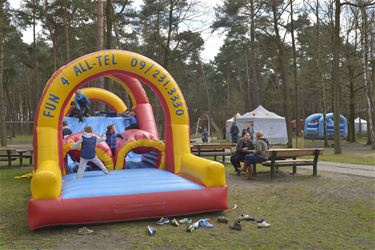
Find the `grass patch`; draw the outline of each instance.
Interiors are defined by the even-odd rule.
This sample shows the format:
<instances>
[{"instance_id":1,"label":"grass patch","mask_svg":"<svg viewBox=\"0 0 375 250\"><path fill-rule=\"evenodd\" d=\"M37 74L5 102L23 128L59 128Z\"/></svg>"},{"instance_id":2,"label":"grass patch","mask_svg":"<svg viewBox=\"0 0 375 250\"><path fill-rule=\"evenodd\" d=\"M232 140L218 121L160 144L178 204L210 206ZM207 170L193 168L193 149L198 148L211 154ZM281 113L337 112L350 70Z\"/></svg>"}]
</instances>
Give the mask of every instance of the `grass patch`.
<instances>
[{"instance_id":1,"label":"grass patch","mask_svg":"<svg viewBox=\"0 0 375 250\"><path fill-rule=\"evenodd\" d=\"M20 134L16 135L17 136L11 138L11 141L8 141L8 144L32 144L33 140L33 135L31 134Z\"/></svg>"},{"instance_id":2,"label":"grass patch","mask_svg":"<svg viewBox=\"0 0 375 250\"><path fill-rule=\"evenodd\" d=\"M77 235L78 226L61 226L30 232L27 227L26 212L27 203L30 196L29 185L30 179L13 179L14 176L30 172L32 168L4 169L0 170L0 214L0 249L24 249L47 248L70 249L191 249L372 249L375 244L375 211L374 186L373 179L340 175L312 177L310 171L299 170L297 176L283 175L271 181L268 175L261 176L253 181L248 181L234 175L232 167L228 164L226 168L229 190L229 205L238 204L238 210L226 213L222 212L200 215L192 218L212 218L215 227L211 229L200 229L192 233L187 233L182 225L177 228L170 225L156 226L157 234L151 237L146 234L146 225L155 225L155 220L149 220L88 226L95 230L94 234L83 236ZM243 230L238 232L229 229L228 225L215 223L215 218L220 215L225 215L233 222L240 213L246 213L258 218L264 218L273 226L268 229L257 229L253 222L243 222Z\"/></svg>"}]
</instances>

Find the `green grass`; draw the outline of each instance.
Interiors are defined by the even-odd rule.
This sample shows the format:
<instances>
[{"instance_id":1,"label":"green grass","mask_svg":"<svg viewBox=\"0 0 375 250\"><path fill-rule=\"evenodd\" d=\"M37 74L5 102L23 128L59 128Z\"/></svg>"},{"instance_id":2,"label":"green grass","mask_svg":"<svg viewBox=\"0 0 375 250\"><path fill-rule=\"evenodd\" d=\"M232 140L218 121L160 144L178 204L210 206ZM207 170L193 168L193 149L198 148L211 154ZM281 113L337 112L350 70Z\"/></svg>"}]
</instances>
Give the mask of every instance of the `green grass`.
<instances>
[{"instance_id":1,"label":"green grass","mask_svg":"<svg viewBox=\"0 0 375 250\"><path fill-rule=\"evenodd\" d=\"M255 181L248 181L234 175L232 167L226 166L229 191L229 205L238 204L238 209L227 213L221 212L194 216L194 219L203 218L213 218L214 229L199 229L192 233L187 233L183 226L175 227L170 225L156 226L157 232L155 236L151 237L146 234L146 225L154 225L155 220L116 223L88 226L95 230L95 234L83 236L77 235L78 226L61 226L29 232L27 225L26 212L27 202L30 197L29 184L30 179L13 179L14 176L29 172L31 168L6 169L0 170L0 249L34 249L38 248L81 249L235 249L373 249L375 244L375 213L374 184L373 179L367 178L332 175L325 175L313 178L310 171L299 170L297 176L283 175L271 181L268 176L261 174ZM228 225L215 223L216 216L224 215L232 221L241 213L246 213L259 218L264 218L273 226L268 229L257 229L253 222L243 222L243 230L238 232L229 229Z\"/></svg>"},{"instance_id":2,"label":"green grass","mask_svg":"<svg viewBox=\"0 0 375 250\"><path fill-rule=\"evenodd\" d=\"M11 140L9 140L8 139L7 144L32 144L33 140L33 135L29 134L19 134L11 138Z\"/></svg>"}]
</instances>

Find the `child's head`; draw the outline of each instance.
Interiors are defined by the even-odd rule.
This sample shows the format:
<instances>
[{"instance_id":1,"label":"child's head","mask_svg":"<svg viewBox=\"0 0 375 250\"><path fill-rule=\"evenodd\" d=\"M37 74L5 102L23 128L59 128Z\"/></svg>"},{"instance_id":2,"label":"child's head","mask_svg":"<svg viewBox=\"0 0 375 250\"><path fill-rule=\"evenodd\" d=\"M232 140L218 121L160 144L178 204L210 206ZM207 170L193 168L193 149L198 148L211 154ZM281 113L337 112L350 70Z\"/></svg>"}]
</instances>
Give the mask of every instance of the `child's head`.
<instances>
[{"instance_id":1,"label":"child's head","mask_svg":"<svg viewBox=\"0 0 375 250\"><path fill-rule=\"evenodd\" d=\"M88 133L92 133L92 127L91 126L87 126L84 128L84 132Z\"/></svg>"},{"instance_id":2,"label":"child's head","mask_svg":"<svg viewBox=\"0 0 375 250\"><path fill-rule=\"evenodd\" d=\"M63 121L62 125L65 126L67 126L69 124L65 121Z\"/></svg>"},{"instance_id":3,"label":"child's head","mask_svg":"<svg viewBox=\"0 0 375 250\"><path fill-rule=\"evenodd\" d=\"M115 130L115 125L113 124L111 124L107 126L107 132L109 132L113 133Z\"/></svg>"}]
</instances>

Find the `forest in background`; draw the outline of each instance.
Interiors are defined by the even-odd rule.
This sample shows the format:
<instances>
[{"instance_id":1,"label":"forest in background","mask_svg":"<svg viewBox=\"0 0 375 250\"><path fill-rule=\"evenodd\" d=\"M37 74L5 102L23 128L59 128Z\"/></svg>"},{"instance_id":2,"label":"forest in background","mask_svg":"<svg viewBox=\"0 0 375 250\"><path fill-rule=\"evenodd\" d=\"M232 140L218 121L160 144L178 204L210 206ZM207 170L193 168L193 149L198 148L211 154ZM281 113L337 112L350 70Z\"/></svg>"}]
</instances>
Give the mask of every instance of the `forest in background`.
<instances>
[{"instance_id":1,"label":"forest in background","mask_svg":"<svg viewBox=\"0 0 375 250\"><path fill-rule=\"evenodd\" d=\"M289 121L303 119L313 113L340 113L348 118L349 133L347 141L355 142L354 119L358 116L368 121L368 143L375 147L375 105L375 2L367 0L344 1L340 0L284 0L226 0L215 8L215 19L198 27L194 23L198 16L207 14L199 1L177 0L143 0L140 5L128 0L91 1L87 0L23 0L20 8L12 9L8 1L1 0L0 86L2 133L2 143L5 138L5 121L20 122L33 121L35 110L45 84L56 70L78 57L100 49L119 49L137 52L156 61L169 71L179 85L188 104L191 127L205 111L221 130L226 120L238 112L242 114L256 108L259 104L286 118L290 145L293 137ZM201 32L208 27L213 32L225 34L224 43L216 57L211 62L203 62L202 57L204 42ZM111 90L128 102L129 98L120 86L106 78L90 84ZM164 123L164 114L155 95L146 87L161 131ZM30 45L23 42L21 33L30 27L33 31L33 41ZM338 130L335 136L335 153L341 152ZM35 32L38 25L42 25L42 32ZM15 127L12 122L7 128Z\"/></svg>"}]
</instances>

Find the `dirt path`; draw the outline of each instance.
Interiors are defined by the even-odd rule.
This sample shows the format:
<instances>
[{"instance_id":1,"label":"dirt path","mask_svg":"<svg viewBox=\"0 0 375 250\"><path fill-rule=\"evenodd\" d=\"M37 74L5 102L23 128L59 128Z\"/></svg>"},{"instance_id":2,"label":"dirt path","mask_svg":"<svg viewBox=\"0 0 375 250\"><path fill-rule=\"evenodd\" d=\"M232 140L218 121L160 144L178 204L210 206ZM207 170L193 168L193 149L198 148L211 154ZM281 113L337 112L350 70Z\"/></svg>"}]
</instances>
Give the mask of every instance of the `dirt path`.
<instances>
[{"instance_id":1,"label":"dirt path","mask_svg":"<svg viewBox=\"0 0 375 250\"><path fill-rule=\"evenodd\" d=\"M360 176L375 178L375 166L364 165L352 164L341 163L324 161L319 161L318 164L318 174L320 171L327 172L333 172L343 174L353 175ZM307 166L305 167L302 166L298 168L310 169L312 168Z\"/></svg>"}]
</instances>

